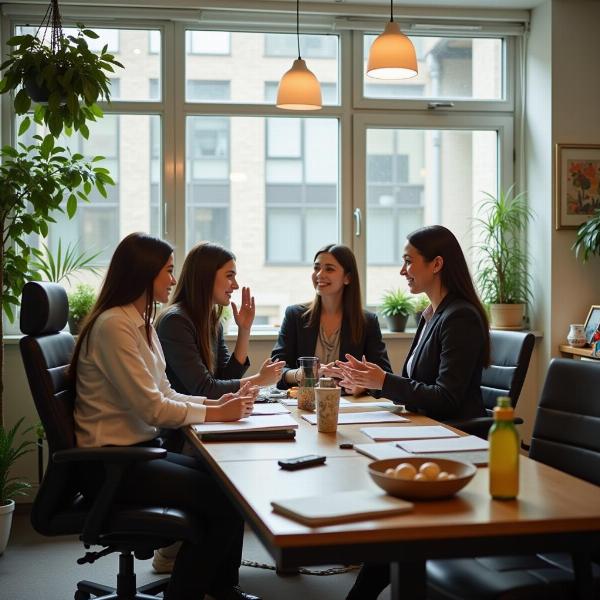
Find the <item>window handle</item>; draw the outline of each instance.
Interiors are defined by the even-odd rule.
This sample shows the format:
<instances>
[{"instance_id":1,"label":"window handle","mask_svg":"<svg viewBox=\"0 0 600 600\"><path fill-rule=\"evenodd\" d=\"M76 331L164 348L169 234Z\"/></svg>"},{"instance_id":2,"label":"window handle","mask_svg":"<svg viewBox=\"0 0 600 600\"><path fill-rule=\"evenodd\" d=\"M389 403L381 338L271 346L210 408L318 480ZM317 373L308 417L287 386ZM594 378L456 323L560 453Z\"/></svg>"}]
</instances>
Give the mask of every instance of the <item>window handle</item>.
<instances>
[{"instance_id":1,"label":"window handle","mask_svg":"<svg viewBox=\"0 0 600 600\"><path fill-rule=\"evenodd\" d=\"M453 108L455 104L453 103L455 102L429 102L427 108L431 110L433 110L443 108Z\"/></svg>"},{"instance_id":2,"label":"window handle","mask_svg":"<svg viewBox=\"0 0 600 600\"><path fill-rule=\"evenodd\" d=\"M353 212L353 214L355 225L355 236L358 237L361 235L362 217L361 209L359 208L355 208Z\"/></svg>"}]
</instances>

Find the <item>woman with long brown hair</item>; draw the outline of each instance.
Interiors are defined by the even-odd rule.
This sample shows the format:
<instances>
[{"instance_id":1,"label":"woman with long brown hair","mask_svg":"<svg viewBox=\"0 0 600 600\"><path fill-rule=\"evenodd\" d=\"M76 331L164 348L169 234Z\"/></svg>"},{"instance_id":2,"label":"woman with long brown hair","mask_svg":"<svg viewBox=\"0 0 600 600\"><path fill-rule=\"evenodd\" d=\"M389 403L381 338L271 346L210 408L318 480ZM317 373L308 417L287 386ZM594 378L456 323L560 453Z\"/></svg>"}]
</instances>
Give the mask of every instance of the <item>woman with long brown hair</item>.
<instances>
[{"instance_id":1,"label":"woman with long brown hair","mask_svg":"<svg viewBox=\"0 0 600 600\"><path fill-rule=\"evenodd\" d=\"M236 392L244 385L261 386L273 384L279 379L283 363L266 359L256 375L243 377L249 365L248 352L250 333L255 314L255 303L249 288L243 286L240 306L231 301L232 293L238 289L235 255L218 244L204 242L196 245L187 254L171 305L158 319L157 330L167 361L167 374L174 388L179 392L214 397L229 392ZM230 304L238 330L234 351L230 354L223 337L223 330L220 320L223 309Z\"/></svg>"},{"instance_id":2,"label":"woman with long brown hair","mask_svg":"<svg viewBox=\"0 0 600 600\"><path fill-rule=\"evenodd\" d=\"M209 400L202 396L180 394L172 389L165 373L165 361L152 321L156 302L165 303L175 282L172 247L164 241L142 233L132 233L122 240L114 252L97 301L80 334L75 348L71 371L75 384L76 395L74 412L76 439L78 447L121 446L163 446L159 428L175 428L206 421L234 421L251 414L254 399L230 394L218 400ZM208 472L194 458L168 452L166 458L132 465L115 494L121 504L160 506L184 509L196 515L198 543L184 542L179 550L165 599L184 600L203 597L207 593L220 600L257 598L243 593L237 586L243 535L243 520ZM96 498L104 478L104 471L93 463L83 469L80 475L83 494L89 499Z\"/></svg>"},{"instance_id":3,"label":"woman with long brown hair","mask_svg":"<svg viewBox=\"0 0 600 600\"><path fill-rule=\"evenodd\" d=\"M316 252L313 262L312 282L316 293L314 299L309 303L293 305L287 308L277 341L271 355L272 360L285 360L282 379L277 386L284 389L299 382L299 371L297 367L297 359L302 356L316 356L321 363L320 374L338 378L343 377L335 362L347 355L367 358L386 372L392 372L376 315L363 310L357 264L351 249L342 244L328 244ZM369 387L346 382L346 392L358 395L365 392Z\"/></svg>"},{"instance_id":4,"label":"woman with long brown hair","mask_svg":"<svg viewBox=\"0 0 600 600\"><path fill-rule=\"evenodd\" d=\"M423 313L401 375L387 373L371 362L347 356L347 362L337 362L344 375L341 384L363 386L382 391L383 396L405 405L409 411L423 413L440 421L481 416L485 414L480 388L482 369L490 363L490 345L488 319L473 284L464 255L456 237L445 227L436 225L420 228L408 235L400 274L406 278L411 293L426 293L431 304ZM390 581L389 564L365 563L346 600L375 600Z\"/></svg>"}]
</instances>

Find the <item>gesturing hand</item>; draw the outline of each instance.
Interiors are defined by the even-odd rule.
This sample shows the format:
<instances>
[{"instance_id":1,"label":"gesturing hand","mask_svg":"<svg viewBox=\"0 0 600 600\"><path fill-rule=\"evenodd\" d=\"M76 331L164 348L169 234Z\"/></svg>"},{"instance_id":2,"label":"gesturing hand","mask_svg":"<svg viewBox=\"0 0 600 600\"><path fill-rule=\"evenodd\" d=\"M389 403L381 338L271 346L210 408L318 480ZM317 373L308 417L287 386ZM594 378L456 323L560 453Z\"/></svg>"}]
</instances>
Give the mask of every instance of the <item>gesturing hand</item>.
<instances>
[{"instance_id":1,"label":"gesturing hand","mask_svg":"<svg viewBox=\"0 0 600 600\"><path fill-rule=\"evenodd\" d=\"M248 381L242 384L235 396L247 396L252 397L253 400L256 400L259 391L259 387Z\"/></svg>"},{"instance_id":2,"label":"gesturing hand","mask_svg":"<svg viewBox=\"0 0 600 600\"><path fill-rule=\"evenodd\" d=\"M257 384L265 386L275 384L281 377L282 370L285 365L285 361L273 361L268 357L262 364L257 377Z\"/></svg>"},{"instance_id":3,"label":"gesturing hand","mask_svg":"<svg viewBox=\"0 0 600 600\"><path fill-rule=\"evenodd\" d=\"M251 294L249 287L242 287L242 294L241 305L239 310L235 302L231 303L234 318L239 330L249 331L252 325L255 315L255 302L254 298Z\"/></svg>"},{"instance_id":4,"label":"gesturing hand","mask_svg":"<svg viewBox=\"0 0 600 600\"><path fill-rule=\"evenodd\" d=\"M354 387L361 387L367 389L379 390L382 389L386 374L385 371L375 364L367 361L365 357L360 361L346 353L346 358L348 362L336 361L337 366L340 368L343 374L343 378L340 382L340 386L350 389Z\"/></svg>"},{"instance_id":5,"label":"gesturing hand","mask_svg":"<svg viewBox=\"0 0 600 600\"><path fill-rule=\"evenodd\" d=\"M236 421L242 418L249 416L252 412L254 404L254 399L249 396L240 396L232 399L219 406L214 407L212 411L207 410L207 421Z\"/></svg>"}]
</instances>

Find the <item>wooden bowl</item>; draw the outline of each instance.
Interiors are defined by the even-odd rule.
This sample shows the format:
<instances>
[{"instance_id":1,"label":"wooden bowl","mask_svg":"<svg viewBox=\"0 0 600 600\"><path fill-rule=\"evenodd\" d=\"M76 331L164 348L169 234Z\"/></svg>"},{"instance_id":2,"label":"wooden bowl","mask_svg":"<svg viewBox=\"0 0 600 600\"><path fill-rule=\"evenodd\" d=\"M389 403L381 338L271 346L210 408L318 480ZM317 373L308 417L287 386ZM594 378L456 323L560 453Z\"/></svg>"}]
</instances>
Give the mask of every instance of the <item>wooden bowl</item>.
<instances>
[{"instance_id":1,"label":"wooden bowl","mask_svg":"<svg viewBox=\"0 0 600 600\"><path fill-rule=\"evenodd\" d=\"M389 494L399 498L415 500L441 499L451 497L464 487L474 476L477 469L473 464L455 460L425 457L411 457L394 459L376 460L369 464L369 473L375 483ZM410 463L418 470L424 462L434 462L438 464L441 471L445 471L449 474L454 474L457 479L433 480L404 480L385 474L386 469L393 468L402 463Z\"/></svg>"}]
</instances>

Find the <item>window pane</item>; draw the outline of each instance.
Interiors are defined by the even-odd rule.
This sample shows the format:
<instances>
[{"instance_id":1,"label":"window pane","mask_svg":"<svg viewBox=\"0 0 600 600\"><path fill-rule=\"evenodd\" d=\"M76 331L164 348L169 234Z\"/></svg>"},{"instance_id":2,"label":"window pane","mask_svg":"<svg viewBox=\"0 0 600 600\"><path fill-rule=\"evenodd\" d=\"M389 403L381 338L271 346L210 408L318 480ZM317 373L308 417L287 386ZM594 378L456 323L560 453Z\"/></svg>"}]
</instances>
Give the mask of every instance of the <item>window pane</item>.
<instances>
[{"instance_id":1,"label":"window pane","mask_svg":"<svg viewBox=\"0 0 600 600\"><path fill-rule=\"evenodd\" d=\"M297 50L292 51L287 49L291 42L295 45L295 36L290 34L269 34L249 32L223 32L188 30L186 34L186 97L189 102L229 101L236 103L274 103L278 84L283 74L291 68L293 60L297 55ZM339 69L338 54L339 37L335 35L301 35L302 56L306 59L308 68L314 73L321 83L324 104L338 104L338 73ZM231 82L230 92L227 97L215 98L190 86L190 81L203 81L216 82L223 81Z\"/></svg>"},{"instance_id":2,"label":"window pane","mask_svg":"<svg viewBox=\"0 0 600 600\"><path fill-rule=\"evenodd\" d=\"M503 98L503 39L438 37L410 37L416 49L419 73L416 77L397 83L370 78L366 74L368 53L376 35L364 34L364 96L368 98L445 98L498 100Z\"/></svg>"},{"instance_id":3,"label":"window pane","mask_svg":"<svg viewBox=\"0 0 600 600\"><path fill-rule=\"evenodd\" d=\"M311 264L315 251L324 244L339 241L338 120L330 118L278 118L203 116L187 117L186 204L187 226L186 250L201 240L217 241L229 247L236 255L240 285L249 285L256 299L257 313L263 323L279 324L287 305L312 299L314 293L311 280ZM326 170L321 170L312 162L315 156L326 163ZM218 141L207 144L205 138ZM290 147L290 137L296 138Z\"/></svg>"},{"instance_id":4,"label":"window pane","mask_svg":"<svg viewBox=\"0 0 600 600\"><path fill-rule=\"evenodd\" d=\"M485 191L494 193L497 188L497 133L492 131L418 130L398 129L367 129L367 212L366 229L367 251L367 303L372 307L377 307L386 288L407 288L405 281L399 274L407 234L423 225L440 224L449 227L457 236L471 267L472 261L472 219L476 214Z\"/></svg>"}]
</instances>

